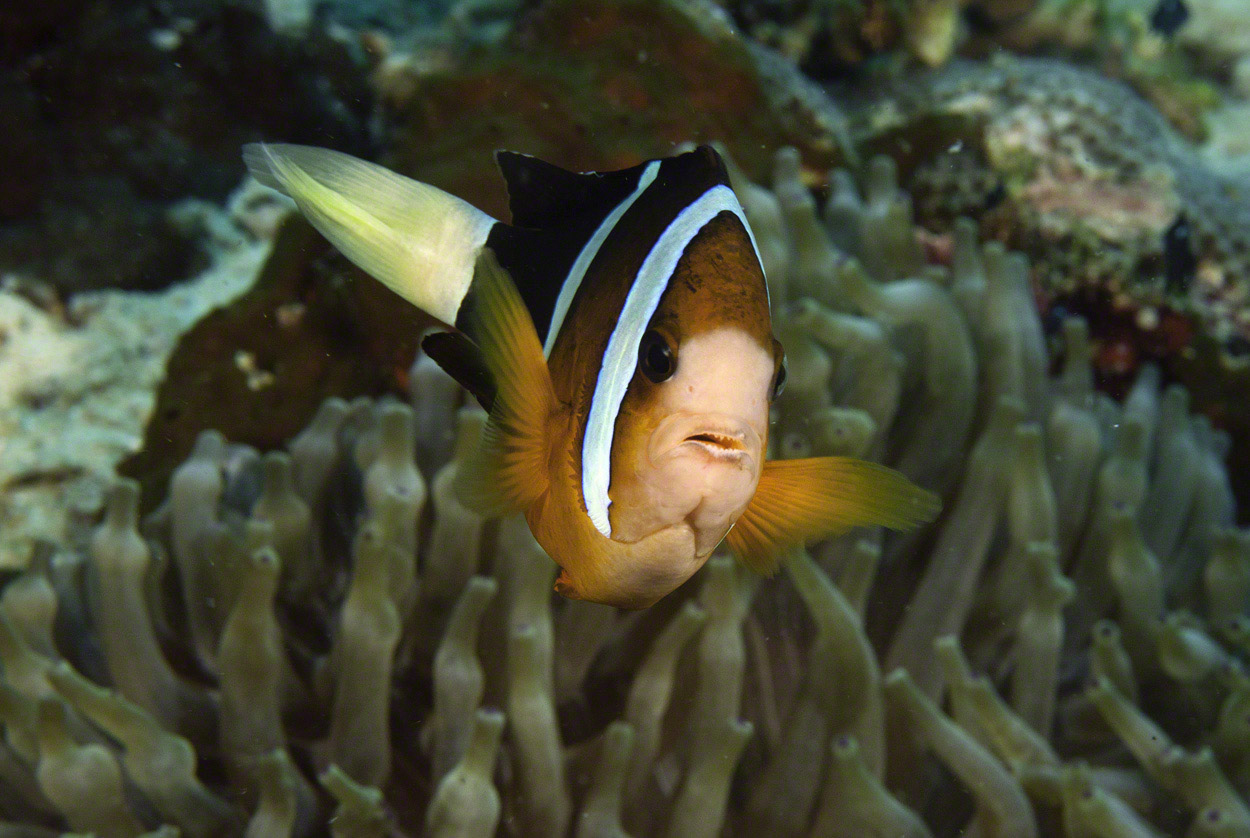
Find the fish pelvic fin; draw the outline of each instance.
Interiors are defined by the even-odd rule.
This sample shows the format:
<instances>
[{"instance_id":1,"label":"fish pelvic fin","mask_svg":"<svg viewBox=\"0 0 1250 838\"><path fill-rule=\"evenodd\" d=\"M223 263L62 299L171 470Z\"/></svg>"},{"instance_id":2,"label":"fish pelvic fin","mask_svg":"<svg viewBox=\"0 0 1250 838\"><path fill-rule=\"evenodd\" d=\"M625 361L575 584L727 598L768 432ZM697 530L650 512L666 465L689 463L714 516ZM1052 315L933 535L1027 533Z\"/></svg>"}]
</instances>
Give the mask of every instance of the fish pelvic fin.
<instances>
[{"instance_id":1,"label":"fish pelvic fin","mask_svg":"<svg viewBox=\"0 0 1250 838\"><path fill-rule=\"evenodd\" d=\"M466 202L432 186L402 176L380 166L331 150L300 145L259 143L244 146L243 158L253 176L261 183L289 195L312 225L350 260L404 298L445 323L452 325L473 278L474 262L495 220Z\"/></svg>"},{"instance_id":2,"label":"fish pelvic fin","mask_svg":"<svg viewBox=\"0 0 1250 838\"><path fill-rule=\"evenodd\" d=\"M560 410L535 326L514 283L489 248L484 248L476 263L474 298L467 320L468 331L477 342L496 388L488 419L477 451L461 465L455 487L462 503L484 515L497 516L526 510L549 489L551 429Z\"/></svg>"},{"instance_id":3,"label":"fish pelvic fin","mask_svg":"<svg viewBox=\"0 0 1250 838\"><path fill-rule=\"evenodd\" d=\"M840 534L858 526L883 526L893 529L909 529L936 518L941 506L940 497L917 486L900 473L883 465L845 457L814 458L766 461L755 495L725 539L727 546L749 568L766 576L774 573L788 551L809 541Z\"/></svg>"},{"instance_id":4,"label":"fish pelvic fin","mask_svg":"<svg viewBox=\"0 0 1250 838\"><path fill-rule=\"evenodd\" d=\"M571 577L566 570L562 568L553 586L553 590L557 593L569 599L579 600L584 599L582 594L573 581Z\"/></svg>"},{"instance_id":5,"label":"fish pelvic fin","mask_svg":"<svg viewBox=\"0 0 1250 838\"><path fill-rule=\"evenodd\" d=\"M463 333L458 331L435 331L424 337L421 344L423 351L460 385L470 392L488 413L492 407L495 396L495 382L484 361L480 348Z\"/></svg>"}]
</instances>

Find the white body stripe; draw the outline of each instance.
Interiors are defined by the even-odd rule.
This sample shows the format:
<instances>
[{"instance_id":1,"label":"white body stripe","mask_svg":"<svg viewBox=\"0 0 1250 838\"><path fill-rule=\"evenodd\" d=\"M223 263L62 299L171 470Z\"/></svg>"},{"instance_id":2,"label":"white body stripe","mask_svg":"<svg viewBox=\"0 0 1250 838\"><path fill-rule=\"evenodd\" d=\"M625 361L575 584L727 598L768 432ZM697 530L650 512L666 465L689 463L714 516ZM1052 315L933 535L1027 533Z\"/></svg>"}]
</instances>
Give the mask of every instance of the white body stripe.
<instances>
[{"instance_id":1,"label":"white body stripe","mask_svg":"<svg viewBox=\"0 0 1250 838\"><path fill-rule=\"evenodd\" d=\"M636 366L638 346L678 263L691 241L705 225L723 211L734 212L750 235L750 227L733 191L728 186L719 185L710 189L684 209L663 232L647 255L629 292L606 349L592 399L583 442L582 473L583 498L590 518L600 533L610 537L611 528L608 514L611 456L616 419Z\"/></svg>"},{"instance_id":2,"label":"white body stripe","mask_svg":"<svg viewBox=\"0 0 1250 838\"><path fill-rule=\"evenodd\" d=\"M656 160L645 167L633 192L628 196L609 213L580 251L563 284L557 298L544 344L544 355L549 356L572 301L588 268L599 251L603 243L623 215L654 180L662 161Z\"/></svg>"}]
</instances>

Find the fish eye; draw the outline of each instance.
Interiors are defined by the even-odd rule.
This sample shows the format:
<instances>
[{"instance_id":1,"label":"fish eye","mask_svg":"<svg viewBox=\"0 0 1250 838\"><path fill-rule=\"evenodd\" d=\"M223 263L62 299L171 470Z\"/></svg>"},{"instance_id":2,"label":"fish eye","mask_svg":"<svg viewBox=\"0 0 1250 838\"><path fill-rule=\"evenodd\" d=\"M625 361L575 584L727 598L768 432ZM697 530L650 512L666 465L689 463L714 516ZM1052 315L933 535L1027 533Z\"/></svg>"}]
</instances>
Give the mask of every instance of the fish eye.
<instances>
[{"instance_id":1,"label":"fish eye","mask_svg":"<svg viewBox=\"0 0 1250 838\"><path fill-rule=\"evenodd\" d=\"M778 343L775 348L780 354L780 360L773 385L771 399L774 400L780 396L784 390L787 378L787 369L788 365L784 350Z\"/></svg>"},{"instance_id":2,"label":"fish eye","mask_svg":"<svg viewBox=\"0 0 1250 838\"><path fill-rule=\"evenodd\" d=\"M676 369L676 355L665 338L658 331L651 329L644 334L640 343L638 359L639 370L653 383L660 383L672 377Z\"/></svg>"}]
</instances>

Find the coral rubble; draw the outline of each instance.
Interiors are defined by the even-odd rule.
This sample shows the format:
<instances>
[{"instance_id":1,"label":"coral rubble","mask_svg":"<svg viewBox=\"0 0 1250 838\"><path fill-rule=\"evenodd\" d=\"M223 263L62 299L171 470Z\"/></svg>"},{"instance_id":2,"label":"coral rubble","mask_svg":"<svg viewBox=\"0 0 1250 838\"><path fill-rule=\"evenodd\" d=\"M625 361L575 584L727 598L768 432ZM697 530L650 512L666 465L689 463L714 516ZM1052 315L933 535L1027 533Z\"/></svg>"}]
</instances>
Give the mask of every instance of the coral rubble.
<instances>
[{"instance_id":1,"label":"coral rubble","mask_svg":"<svg viewBox=\"0 0 1250 838\"><path fill-rule=\"evenodd\" d=\"M870 453L945 494L948 510L928 531L896 537L861 531L792 554L775 580L759 580L718 556L687 585L647 612L627 613L553 596L554 569L520 519L485 521L459 506L448 486L483 417L422 358L409 375L412 402L330 399L284 450L263 454L207 430L171 479L164 504L140 523L134 482L117 481L87 553L66 547L10 579L0 595L0 813L20 835L68 828L121 837L173 826L188 835L909 835L1245 834L1250 829L1246 654L1250 653L1250 535L1233 528L1224 436L1189 413L1187 393L1146 368L1123 405L1094 391L1087 328L1076 318L1064 323L1063 366L1052 375L1023 260L959 224L951 270L924 265L909 202L888 162L874 161L864 194L836 172L837 192L818 211L791 150L778 154L772 188L737 183L769 264L778 329L789 345L792 384L777 403L775 454Z\"/></svg>"}]
</instances>

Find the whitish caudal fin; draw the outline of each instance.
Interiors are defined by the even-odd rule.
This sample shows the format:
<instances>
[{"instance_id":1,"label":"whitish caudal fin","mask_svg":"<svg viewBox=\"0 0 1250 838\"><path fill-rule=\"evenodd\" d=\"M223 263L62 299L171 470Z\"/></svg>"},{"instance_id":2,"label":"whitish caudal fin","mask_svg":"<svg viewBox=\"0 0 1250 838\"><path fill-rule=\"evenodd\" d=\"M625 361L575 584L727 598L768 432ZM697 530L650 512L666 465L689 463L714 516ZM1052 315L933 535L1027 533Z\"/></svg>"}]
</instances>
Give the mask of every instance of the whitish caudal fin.
<instances>
[{"instance_id":1,"label":"whitish caudal fin","mask_svg":"<svg viewBox=\"0 0 1250 838\"><path fill-rule=\"evenodd\" d=\"M257 180L290 196L310 222L350 260L421 309L448 324L454 324L458 310L472 280L475 260L495 220L462 200L429 185L406 178L377 165L328 149L286 144L250 144L244 147L244 161Z\"/></svg>"},{"instance_id":2,"label":"whitish caudal fin","mask_svg":"<svg viewBox=\"0 0 1250 838\"><path fill-rule=\"evenodd\" d=\"M456 488L464 504L482 513L495 516L524 510L546 490L549 481L548 460L550 432L558 404L536 329L516 287L491 250L485 247L477 262L475 296L468 318L468 332L477 342L496 386L494 401L477 452L462 465Z\"/></svg>"},{"instance_id":3,"label":"whitish caudal fin","mask_svg":"<svg viewBox=\"0 0 1250 838\"><path fill-rule=\"evenodd\" d=\"M726 537L726 543L745 565L762 574L772 574L789 549L808 541L839 534L857 526L878 525L901 530L932 520L940 509L940 498L916 486L900 473L878 464L842 457L766 461L755 495L748 507Z\"/></svg>"}]
</instances>

